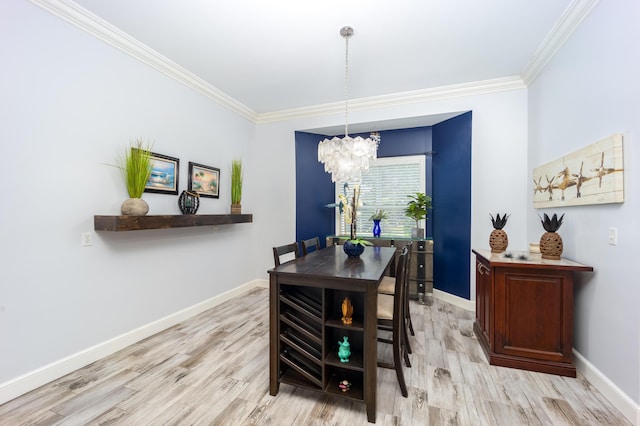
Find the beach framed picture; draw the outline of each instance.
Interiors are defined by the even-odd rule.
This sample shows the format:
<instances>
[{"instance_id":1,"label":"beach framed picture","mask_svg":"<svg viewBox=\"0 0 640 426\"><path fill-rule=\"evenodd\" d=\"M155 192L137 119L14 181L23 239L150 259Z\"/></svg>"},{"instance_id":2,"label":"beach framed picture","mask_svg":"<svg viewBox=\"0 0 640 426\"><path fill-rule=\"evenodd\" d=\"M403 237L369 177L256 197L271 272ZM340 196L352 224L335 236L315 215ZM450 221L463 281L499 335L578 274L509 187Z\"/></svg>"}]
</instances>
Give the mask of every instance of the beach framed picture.
<instances>
[{"instance_id":1,"label":"beach framed picture","mask_svg":"<svg viewBox=\"0 0 640 426\"><path fill-rule=\"evenodd\" d=\"M549 163L533 168L533 208L567 207L572 206L617 203L624 203L623 134L615 134L606 138L563 156Z\"/></svg>"},{"instance_id":2,"label":"beach framed picture","mask_svg":"<svg viewBox=\"0 0 640 426\"><path fill-rule=\"evenodd\" d=\"M200 197L219 198L220 170L221 169L193 162L189 162L188 189L190 191L198 193Z\"/></svg>"},{"instance_id":3,"label":"beach framed picture","mask_svg":"<svg viewBox=\"0 0 640 426\"><path fill-rule=\"evenodd\" d=\"M177 158L151 152L151 173L146 185L144 192L168 194L178 194L179 166L179 159Z\"/></svg>"}]
</instances>

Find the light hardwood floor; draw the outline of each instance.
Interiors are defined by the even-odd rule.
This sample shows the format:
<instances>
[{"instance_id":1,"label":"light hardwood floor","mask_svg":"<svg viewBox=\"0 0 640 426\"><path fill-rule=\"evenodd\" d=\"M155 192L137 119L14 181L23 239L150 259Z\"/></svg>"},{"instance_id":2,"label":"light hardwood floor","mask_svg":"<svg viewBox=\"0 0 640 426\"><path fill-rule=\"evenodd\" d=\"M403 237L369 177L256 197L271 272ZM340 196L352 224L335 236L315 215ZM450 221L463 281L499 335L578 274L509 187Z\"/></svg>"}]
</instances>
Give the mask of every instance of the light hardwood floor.
<instances>
[{"instance_id":1,"label":"light hardwood floor","mask_svg":"<svg viewBox=\"0 0 640 426\"><path fill-rule=\"evenodd\" d=\"M250 293L212 309L5 404L0 407L0 425L7 425L346 425L368 425L363 404L324 396L314 392L281 385L279 394L273 398L268 392L268 290L255 288ZM430 306L410 303L416 336L412 340L414 352L411 356L413 367L404 369L410 397L402 398L393 370L378 369L377 425L629 425L623 416L580 375L576 379L493 366L489 366L473 332L473 314L438 300L429 299ZM388 348L381 344L381 356L388 356Z\"/></svg>"}]
</instances>

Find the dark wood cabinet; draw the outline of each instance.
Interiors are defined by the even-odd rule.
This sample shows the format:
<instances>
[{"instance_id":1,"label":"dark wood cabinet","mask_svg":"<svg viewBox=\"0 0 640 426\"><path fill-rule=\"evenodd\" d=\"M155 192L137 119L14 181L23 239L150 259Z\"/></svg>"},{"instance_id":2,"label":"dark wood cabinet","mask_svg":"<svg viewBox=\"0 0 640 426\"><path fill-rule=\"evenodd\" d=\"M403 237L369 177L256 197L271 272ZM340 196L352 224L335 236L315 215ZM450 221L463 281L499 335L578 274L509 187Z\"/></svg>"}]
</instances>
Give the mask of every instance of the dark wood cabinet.
<instances>
[{"instance_id":1,"label":"dark wood cabinet","mask_svg":"<svg viewBox=\"0 0 640 426\"><path fill-rule=\"evenodd\" d=\"M413 298L417 298L419 302L423 303L425 294L433 294L433 240L419 239L413 241L411 257L409 263L409 295Z\"/></svg>"},{"instance_id":2,"label":"dark wood cabinet","mask_svg":"<svg viewBox=\"0 0 640 426\"><path fill-rule=\"evenodd\" d=\"M528 254L526 259L507 258L500 254L493 254L487 250L473 250L476 256L476 318L474 330L491 364L572 377L577 376L573 359L573 274L577 271L593 271L592 267L565 259L555 261L541 259L540 254Z\"/></svg>"},{"instance_id":3,"label":"dark wood cabinet","mask_svg":"<svg viewBox=\"0 0 640 426\"><path fill-rule=\"evenodd\" d=\"M367 236L366 240L371 242L374 246L391 247L396 247L396 258L400 254L403 247L413 240L412 253L409 263L409 296L422 302L425 294L429 295L433 293L433 240L429 239L415 239L399 237L381 237L377 238L373 237L369 238ZM326 236L326 246L343 244L345 239L335 236ZM389 271L390 275L395 276L395 270L392 266Z\"/></svg>"}]
</instances>

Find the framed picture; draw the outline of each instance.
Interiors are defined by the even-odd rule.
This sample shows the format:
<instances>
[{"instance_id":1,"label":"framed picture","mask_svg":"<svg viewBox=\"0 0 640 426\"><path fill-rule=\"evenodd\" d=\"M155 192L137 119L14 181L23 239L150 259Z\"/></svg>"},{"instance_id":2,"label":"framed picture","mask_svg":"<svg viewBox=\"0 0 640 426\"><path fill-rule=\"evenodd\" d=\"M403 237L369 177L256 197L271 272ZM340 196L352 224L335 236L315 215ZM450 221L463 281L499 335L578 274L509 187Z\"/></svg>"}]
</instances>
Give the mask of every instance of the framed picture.
<instances>
[{"instance_id":1,"label":"framed picture","mask_svg":"<svg viewBox=\"0 0 640 426\"><path fill-rule=\"evenodd\" d=\"M589 145L546 164L533 169L533 200L534 208L564 207L586 205L617 203L624 203L623 134L614 134L607 138Z\"/></svg>"},{"instance_id":2,"label":"framed picture","mask_svg":"<svg viewBox=\"0 0 640 426\"><path fill-rule=\"evenodd\" d=\"M146 184L144 192L168 194L178 194L179 164L179 159L151 152L151 162L152 168L150 176Z\"/></svg>"},{"instance_id":3,"label":"framed picture","mask_svg":"<svg viewBox=\"0 0 640 426\"><path fill-rule=\"evenodd\" d=\"M219 198L220 169L192 162L189 162L188 190L199 193L200 197Z\"/></svg>"}]
</instances>

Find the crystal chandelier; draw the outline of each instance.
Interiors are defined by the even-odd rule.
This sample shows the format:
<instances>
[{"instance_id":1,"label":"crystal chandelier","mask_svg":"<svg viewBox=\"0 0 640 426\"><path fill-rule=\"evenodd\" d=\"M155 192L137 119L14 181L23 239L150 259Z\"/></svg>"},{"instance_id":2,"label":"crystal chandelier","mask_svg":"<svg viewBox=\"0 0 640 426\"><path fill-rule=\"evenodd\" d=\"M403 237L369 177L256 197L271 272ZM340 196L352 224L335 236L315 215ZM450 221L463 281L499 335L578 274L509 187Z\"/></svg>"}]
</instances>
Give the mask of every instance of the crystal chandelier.
<instances>
[{"instance_id":1,"label":"crystal chandelier","mask_svg":"<svg viewBox=\"0 0 640 426\"><path fill-rule=\"evenodd\" d=\"M334 137L331 139L325 139L318 144L318 161L323 163L325 171L331 174L332 182L341 181L356 181L360 180L361 172L369 169L369 161L375 159L377 154L377 148L380 138L376 132L376 137L364 138L360 137L352 138L348 135L348 83L349 75L348 52L348 40L353 34L353 28L347 26L340 29L340 34L345 40L346 45L345 54L345 130L343 138Z\"/></svg>"}]
</instances>

